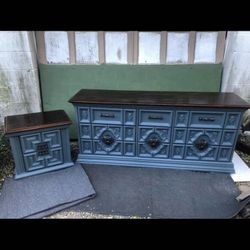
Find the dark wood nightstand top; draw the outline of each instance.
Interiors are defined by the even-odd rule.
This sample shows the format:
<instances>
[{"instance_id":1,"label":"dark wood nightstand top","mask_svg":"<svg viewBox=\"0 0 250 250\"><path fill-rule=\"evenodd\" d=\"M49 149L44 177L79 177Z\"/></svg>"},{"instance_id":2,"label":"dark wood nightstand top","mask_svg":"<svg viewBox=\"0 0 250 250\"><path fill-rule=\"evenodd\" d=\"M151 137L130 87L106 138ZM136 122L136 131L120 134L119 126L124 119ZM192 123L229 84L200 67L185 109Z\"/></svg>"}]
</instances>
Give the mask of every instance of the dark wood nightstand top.
<instances>
[{"instance_id":1,"label":"dark wood nightstand top","mask_svg":"<svg viewBox=\"0 0 250 250\"><path fill-rule=\"evenodd\" d=\"M64 110L56 110L54 111L41 112L26 114L20 115L6 116L5 119L5 134L10 134L20 132L29 131L39 129L54 127L58 126L69 125L72 123L68 116Z\"/></svg>"}]
</instances>

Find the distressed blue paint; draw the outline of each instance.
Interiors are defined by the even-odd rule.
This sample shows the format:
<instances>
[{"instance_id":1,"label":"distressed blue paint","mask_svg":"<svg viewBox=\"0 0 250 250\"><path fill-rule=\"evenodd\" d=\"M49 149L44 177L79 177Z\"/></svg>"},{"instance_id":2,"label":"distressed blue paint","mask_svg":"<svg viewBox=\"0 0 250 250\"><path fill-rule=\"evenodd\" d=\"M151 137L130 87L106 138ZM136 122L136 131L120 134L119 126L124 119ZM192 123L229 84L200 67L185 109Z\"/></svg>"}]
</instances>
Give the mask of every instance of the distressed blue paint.
<instances>
[{"instance_id":1,"label":"distressed blue paint","mask_svg":"<svg viewBox=\"0 0 250 250\"><path fill-rule=\"evenodd\" d=\"M9 137L14 158L15 164L15 179L17 179L29 176L69 167L74 165L71 159L69 139L69 135L68 126L58 126L60 127L49 128L17 133L10 134Z\"/></svg>"},{"instance_id":2,"label":"distressed blue paint","mask_svg":"<svg viewBox=\"0 0 250 250\"><path fill-rule=\"evenodd\" d=\"M169 168L180 169L205 171L234 172L232 157L235 146L241 118L244 111L243 109L203 108L183 107L171 107L163 108L151 106L139 106L135 107L119 105L91 105L75 104L76 116L78 127L78 135L80 150L77 161L81 163L92 164L104 164L125 166ZM88 136L87 132L83 132L83 128L92 129Z\"/></svg>"}]
</instances>

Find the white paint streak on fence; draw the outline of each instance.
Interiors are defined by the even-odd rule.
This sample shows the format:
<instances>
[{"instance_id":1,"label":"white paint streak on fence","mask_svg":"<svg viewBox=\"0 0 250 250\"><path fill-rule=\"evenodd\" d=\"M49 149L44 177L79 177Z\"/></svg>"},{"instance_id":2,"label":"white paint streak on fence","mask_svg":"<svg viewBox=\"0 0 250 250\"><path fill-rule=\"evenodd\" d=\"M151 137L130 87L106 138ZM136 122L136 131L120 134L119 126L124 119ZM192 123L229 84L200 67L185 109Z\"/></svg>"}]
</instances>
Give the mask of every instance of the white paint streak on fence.
<instances>
[{"instance_id":1,"label":"white paint streak on fence","mask_svg":"<svg viewBox=\"0 0 250 250\"><path fill-rule=\"evenodd\" d=\"M187 32L169 32L168 35L168 40L167 45L168 43L167 50L167 63L187 63L188 61L188 51L189 33Z\"/></svg>"},{"instance_id":2,"label":"white paint streak on fence","mask_svg":"<svg viewBox=\"0 0 250 250\"><path fill-rule=\"evenodd\" d=\"M106 32L105 35L105 47L106 63L122 63L126 64L128 62L127 55L128 40L128 36L126 32Z\"/></svg>"},{"instance_id":3,"label":"white paint streak on fence","mask_svg":"<svg viewBox=\"0 0 250 250\"><path fill-rule=\"evenodd\" d=\"M21 31L1 31L0 34L0 52L31 52L28 41L28 37L27 32Z\"/></svg>"},{"instance_id":4,"label":"white paint streak on fence","mask_svg":"<svg viewBox=\"0 0 250 250\"><path fill-rule=\"evenodd\" d=\"M250 32L228 32L224 60L223 65L224 67L222 81L222 92L233 92L239 95L250 103L250 70L249 66L250 58Z\"/></svg>"},{"instance_id":5,"label":"white paint streak on fence","mask_svg":"<svg viewBox=\"0 0 250 250\"><path fill-rule=\"evenodd\" d=\"M98 46L98 33L96 32L75 32L76 53L76 62L79 63L87 63L94 64L99 63Z\"/></svg>"},{"instance_id":6,"label":"white paint streak on fence","mask_svg":"<svg viewBox=\"0 0 250 250\"><path fill-rule=\"evenodd\" d=\"M0 124L2 124L5 116L19 114L41 111L40 91L39 87L38 72L36 60L36 54L34 42L36 42L32 39L32 32L17 32L0 32ZM8 39L14 39L9 42L9 47L8 44Z\"/></svg>"},{"instance_id":7,"label":"white paint streak on fence","mask_svg":"<svg viewBox=\"0 0 250 250\"><path fill-rule=\"evenodd\" d=\"M160 62L160 43L161 37L160 33L156 32L139 32L139 64L159 64Z\"/></svg>"},{"instance_id":8,"label":"white paint streak on fence","mask_svg":"<svg viewBox=\"0 0 250 250\"><path fill-rule=\"evenodd\" d=\"M53 32L49 31L51 32L45 32L45 46L47 62L50 63L69 63L69 48L67 32Z\"/></svg>"}]
</instances>

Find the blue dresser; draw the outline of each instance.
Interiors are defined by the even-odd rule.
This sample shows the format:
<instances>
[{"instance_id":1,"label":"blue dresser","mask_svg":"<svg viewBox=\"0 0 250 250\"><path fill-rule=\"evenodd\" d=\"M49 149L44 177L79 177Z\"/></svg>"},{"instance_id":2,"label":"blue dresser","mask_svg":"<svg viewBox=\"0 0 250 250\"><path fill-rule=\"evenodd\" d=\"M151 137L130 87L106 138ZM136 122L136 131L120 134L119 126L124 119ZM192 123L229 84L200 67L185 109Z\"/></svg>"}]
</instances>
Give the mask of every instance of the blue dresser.
<instances>
[{"instance_id":1,"label":"blue dresser","mask_svg":"<svg viewBox=\"0 0 250 250\"><path fill-rule=\"evenodd\" d=\"M9 137L13 156L15 163L15 179L23 178L24 177L38 174L73 166L71 158L69 139L69 133L68 128L71 122L66 113L62 110L35 113L20 115L9 116L5 117L5 134Z\"/></svg>"},{"instance_id":2,"label":"blue dresser","mask_svg":"<svg viewBox=\"0 0 250 250\"><path fill-rule=\"evenodd\" d=\"M78 162L88 164L104 164L122 166L155 167L207 171L234 172L232 158L239 131L242 114L250 105L233 93L206 93L154 92L132 91L86 90L81 90L69 100L75 107L78 131L79 149Z\"/></svg>"}]
</instances>

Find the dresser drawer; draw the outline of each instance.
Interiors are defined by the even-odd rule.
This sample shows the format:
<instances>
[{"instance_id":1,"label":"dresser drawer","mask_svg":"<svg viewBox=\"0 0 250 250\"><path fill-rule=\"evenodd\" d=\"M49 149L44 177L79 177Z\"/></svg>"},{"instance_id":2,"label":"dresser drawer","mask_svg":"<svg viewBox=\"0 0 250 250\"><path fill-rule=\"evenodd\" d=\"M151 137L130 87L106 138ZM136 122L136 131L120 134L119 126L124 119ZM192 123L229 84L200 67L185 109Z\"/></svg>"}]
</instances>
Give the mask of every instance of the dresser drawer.
<instances>
[{"instance_id":1,"label":"dresser drawer","mask_svg":"<svg viewBox=\"0 0 250 250\"><path fill-rule=\"evenodd\" d=\"M170 127L172 123L172 111L158 110L140 109L139 110L139 125L152 126L163 126Z\"/></svg>"},{"instance_id":2,"label":"dresser drawer","mask_svg":"<svg viewBox=\"0 0 250 250\"><path fill-rule=\"evenodd\" d=\"M225 119L225 114L224 112L220 112L196 111L192 111L194 112L190 112L190 116L189 127L200 128L223 128Z\"/></svg>"},{"instance_id":3,"label":"dresser drawer","mask_svg":"<svg viewBox=\"0 0 250 250\"><path fill-rule=\"evenodd\" d=\"M209 143L213 145L219 145L220 143L221 138L222 130L210 129L188 129L187 142L187 144L192 144L201 136L207 136Z\"/></svg>"},{"instance_id":4,"label":"dresser drawer","mask_svg":"<svg viewBox=\"0 0 250 250\"><path fill-rule=\"evenodd\" d=\"M161 142L168 143L170 142L170 128L162 127L163 128L157 127L152 127L152 128L144 126L140 126L138 130L138 141L145 142L152 137L157 137Z\"/></svg>"},{"instance_id":5,"label":"dresser drawer","mask_svg":"<svg viewBox=\"0 0 250 250\"><path fill-rule=\"evenodd\" d=\"M207 149L203 151L198 150L197 148L191 145L187 145L186 148L185 155L184 159L191 160L211 161L216 161L218 152L218 147L216 146L211 146Z\"/></svg>"},{"instance_id":6,"label":"dresser drawer","mask_svg":"<svg viewBox=\"0 0 250 250\"><path fill-rule=\"evenodd\" d=\"M24 154L36 152L37 151L37 147L41 144L46 144L46 148L47 146L49 151L50 148L55 148L60 147L62 146L61 139L61 135L60 130L51 130L53 131L48 131L44 132L31 134L25 135L20 136L22 151Z\"/></svg>"},{"instance_id":7,"label":"dresser drawer","mask_svg":"<svg viewBox=\"0 0 250 250\"><path fill-rule=\"evenodd\" d=\"M110 146L105 145L105 144L100 141L93 140L93 150L95 154L112 155L122 155L123 151L123 145L121 141L117 141L113 144Z\"/></svg>"},{"instance_id":8,"label":"dresser drawer","mask_svg":"<svg viewBox=\"0 0 250 250\"><path fill-rule=\"evenodd\" d=\"M168 158L169 156L169 145L165 144L163 144L159 147L155 149L151 147L144 143L139 143L138 146L138 156L141 157L149 157L164 158Z\"/></svg>"},{"instance_id":9,"label":"dresser drawer","mask_svg":"<svg viewBox=\"0 0 250 250\"><path fill-rule=\"evenodd\" d=\"M92 123L112 124L122 124L123 122L122 110L121 109L107 108L91 108L92 119Z\"/></svg>"},{"instance_id":10,"label":"dresser drawer","mask_svg":"<svg viewBox=\"0 0 250 250\"><path fill-rule=\"evenodd\" d=\"M97 125L93 124L92 126L92 130L93 138L94 139L102 140L103 135L106 133L110 134L108 135L110 136L116 140L123 140L123 128L122 126L110 125Z\"/></svg>"}]
</instances>

